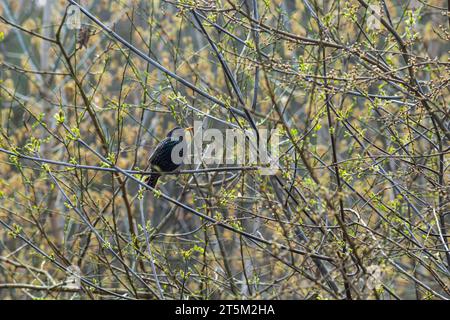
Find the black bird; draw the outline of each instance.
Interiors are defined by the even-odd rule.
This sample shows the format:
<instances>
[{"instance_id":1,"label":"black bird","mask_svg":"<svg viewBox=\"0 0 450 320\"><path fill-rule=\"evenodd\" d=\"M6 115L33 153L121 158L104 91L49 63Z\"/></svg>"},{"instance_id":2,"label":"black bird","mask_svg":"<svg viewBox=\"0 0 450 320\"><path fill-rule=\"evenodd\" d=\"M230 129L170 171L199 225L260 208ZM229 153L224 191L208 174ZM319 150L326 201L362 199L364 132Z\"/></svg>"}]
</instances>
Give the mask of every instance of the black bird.
<instances>
[{"instance_id":1,"label":"black bird","mask_svg":"<svg viewBox=\"0 0 450 320\"><path fill-rule=\"evenodd\" d=\"M151 173L145 181L146 184L153 188L156 186L158 180L161 175L157 172L171 172L177 169L181 164L181 162L173 161L177 159L172 159L172 152L173 148L181 143L185 144L179 147L179 154L180 160L183 156L183 150L185 149L186 143L184 140L184 133L188 130L192 130L192 127L185 129L180 128L182 127L176 127L169 131L166 138L161 141L156 147L149 159L148 162L151 171L156 173Z\"/></svg>"}]
</instances>

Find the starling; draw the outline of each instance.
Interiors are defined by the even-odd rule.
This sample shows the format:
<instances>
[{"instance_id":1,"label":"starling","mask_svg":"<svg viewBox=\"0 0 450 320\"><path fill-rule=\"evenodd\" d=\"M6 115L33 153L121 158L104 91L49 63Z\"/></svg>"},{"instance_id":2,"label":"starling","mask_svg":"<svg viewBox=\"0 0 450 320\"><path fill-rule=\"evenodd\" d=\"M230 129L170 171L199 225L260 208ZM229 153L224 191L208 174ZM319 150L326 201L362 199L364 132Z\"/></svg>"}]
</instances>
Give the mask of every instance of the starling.
<instances>
[{"instance_id":1,"label":"starling","mask_svg":"<svg viewBox=\"0 0 450 320\"><path fill-rule=\"evenodd\" d=\"M146 184L153 188L155 187L160 175L158 172L171 172L177 169L181 164L181 162L175 161L172 157L172 151L175 147L181 143L186 144L184 140L184 132L187 130L192 130L192 127L183 130L181 127L176 127L168 132L167 137L160 142L156 147L149 159L148 163L152 172L145 181ZM179 150L179 155L180 159L182 159L185 146L183 145Z\"/></svg>"}]
</instances>

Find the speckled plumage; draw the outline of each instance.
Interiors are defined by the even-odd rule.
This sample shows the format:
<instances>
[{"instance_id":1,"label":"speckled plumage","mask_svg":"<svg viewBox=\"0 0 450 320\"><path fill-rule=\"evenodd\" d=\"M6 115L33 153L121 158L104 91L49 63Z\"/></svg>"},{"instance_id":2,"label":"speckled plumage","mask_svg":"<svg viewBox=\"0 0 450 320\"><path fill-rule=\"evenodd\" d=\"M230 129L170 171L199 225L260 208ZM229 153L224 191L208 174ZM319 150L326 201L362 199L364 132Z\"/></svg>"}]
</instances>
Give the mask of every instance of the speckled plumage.
<instances>
[{"instance_id":1,"label":"speckled plumage","mask_svg":"<svg viewBox=\"0 0 450 320\"><path fill-rule=\"evenodd\" d=\"M178 139L174 140L173 136L177 130L184 130L177 126L168 133L166 138L161 141L156 147L149 159L149 163L151 170L155 172L149 175L146 182L150 187L155 187L158 180L160 176L157 172L170 172L176 170L180 165L172 161L172 151L174 147L180 143L183 143L183 136L184 135L180 134ZM183 155L183 148L181 148L179 154L181 158Z\"/></svg>"}]
</instances>

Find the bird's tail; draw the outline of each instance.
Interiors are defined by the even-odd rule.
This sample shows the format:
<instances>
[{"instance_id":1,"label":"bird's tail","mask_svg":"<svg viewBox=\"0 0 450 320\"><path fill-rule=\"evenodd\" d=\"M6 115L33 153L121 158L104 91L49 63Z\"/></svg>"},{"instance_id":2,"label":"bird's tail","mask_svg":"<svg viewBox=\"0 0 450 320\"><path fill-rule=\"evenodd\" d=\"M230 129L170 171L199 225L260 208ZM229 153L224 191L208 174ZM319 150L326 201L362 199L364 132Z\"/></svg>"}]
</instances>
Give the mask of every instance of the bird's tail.
<instances>
[{"instance_id":1,"label":"bird's tail","mask_svg":"<svg viewBox=\"0 0 450 320\"><path fill-rule=\"evenodd\" d=\"M153 173L148 176L148 177L145 181L146 184L153 188L155 187L160 176L160 174Z\"/></svg>"}]
</instances>

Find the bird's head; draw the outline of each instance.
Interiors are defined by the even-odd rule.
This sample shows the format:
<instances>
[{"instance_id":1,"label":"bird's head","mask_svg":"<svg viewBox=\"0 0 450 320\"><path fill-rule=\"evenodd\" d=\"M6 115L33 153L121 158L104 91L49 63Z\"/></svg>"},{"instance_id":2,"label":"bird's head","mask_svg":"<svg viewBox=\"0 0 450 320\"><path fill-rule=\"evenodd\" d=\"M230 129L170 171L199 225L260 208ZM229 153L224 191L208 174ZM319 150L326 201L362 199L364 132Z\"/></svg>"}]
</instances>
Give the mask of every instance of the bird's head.
<instances>
[{"instance_id":1,"label":"bird's head","mask_svg":"<svg viewBox=\"0 0 450 320\"><path fill-rule=\"evenodd\" d=\"M191 127L184 129L178 126L168 132L167 137L171 139L173 141L179 141L179 142L183 141L185 132L188 131L193 131L193 127Z\"/></svg>"}]
</instances>

